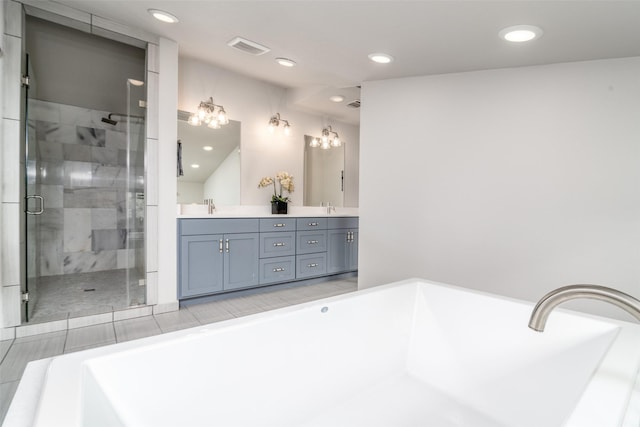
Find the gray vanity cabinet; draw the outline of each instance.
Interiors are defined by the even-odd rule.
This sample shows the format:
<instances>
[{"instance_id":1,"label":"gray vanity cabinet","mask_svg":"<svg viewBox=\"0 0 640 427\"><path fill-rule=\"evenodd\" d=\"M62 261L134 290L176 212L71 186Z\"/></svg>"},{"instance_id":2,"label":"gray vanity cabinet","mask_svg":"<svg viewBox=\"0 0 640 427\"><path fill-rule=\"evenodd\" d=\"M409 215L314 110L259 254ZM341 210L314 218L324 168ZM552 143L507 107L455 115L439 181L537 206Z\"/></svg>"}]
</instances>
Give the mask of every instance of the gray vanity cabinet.
<instances>
[{"instance_id":1,"label":"gray vanity cabinet","mask_svg":"<svg viewBox=\"0 0 640 427\"><path fill-rule=\"evenodd\" d=\"M303 279L327 275L327 230L328 218L297 218L296 271L296 278Z\"/></svg>"},{"instance_id":2,"label":"gray vanity cabinet","mask_svg":"<svg viewBox=\"0 0 640 427\"><path fill-rule=\"evenodd\" d=\"M319 217L313 218L276 216L267 218L179 218L178 223L178 299L185 299L266 285L314 279L329 275L357 271L358 217Z\"/></svg>"},{"instance_id":3,"label":"gray vanity cabinet","mask_svg":"<svg viewBox=\"0 0 640 427\"><path fill-rule=\"evenodd\" d=\"M333 274L347 272L357 270L358 252L358 218L352 217L342 217L340 218L329 218L328 230L327 267L327 274Z\"/></svg>"},{"instance_id":4,"label":"gray vanity cabinet","mask_svg":"<svg viewBox=\"0 0 640 427\"><path fill-rule=\"evenodd\" d=\"M179 298L185 298L215 293L230 290L256 286L259 282L259 246L258 219L182 219L178 221L179 252L178 256L179 268L179 286L178 290Z\"/></svg>"},{"instance_id":5,"label":"gray vanity cabinet","mask_svg":"<svg viewBox=\"0 0 640 427\"><path fill-rule=\"evenodd\" d=\"M259 284L270 284L295 280L296 228L296 222L295 218L262 218L260 221L260 246L259 279Z\"/></svg>"}]
</instances>

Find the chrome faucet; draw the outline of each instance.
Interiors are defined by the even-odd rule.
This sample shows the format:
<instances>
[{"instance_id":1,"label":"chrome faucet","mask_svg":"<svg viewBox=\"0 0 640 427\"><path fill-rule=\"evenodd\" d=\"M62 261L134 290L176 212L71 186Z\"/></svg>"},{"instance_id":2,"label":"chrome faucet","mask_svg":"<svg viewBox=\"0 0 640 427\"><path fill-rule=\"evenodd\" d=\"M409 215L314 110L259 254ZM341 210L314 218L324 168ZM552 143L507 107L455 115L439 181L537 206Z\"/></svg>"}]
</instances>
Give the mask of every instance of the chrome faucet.
<instances>
[{"instance_id":1,"label":"chrome faucet","mask_svg":"<svg viewBox=\"0 0 640 427\"><path fill-rule=\"evenodd\" d=\"M214 202L212 198L210 198L204 200L204 204L207 205L208 214L213 214L216 208Z\"/></svg>"},{"instance_id":2,"label":"chrome faucet","mask_svg":"<svg viewBox=\"0 0 640 427\"><path fill-rule=\"evenodd\" d=\"M327 215L331 214L331 211L335 212L335 207L330 204L332 203L328 202L326 206L327 211Z\"/></svg>"},{"instance_id":3,"label":"chrome faucet","mask_svg":"<svg viewBox=\"0 0 640 427\"><path fill-rule=\"evenodd\" d=\"M620 291L607 287L596 285L581 284L565 286L552 291L545 295L536 305L532 312L528 326L532 329L540 332L544 331L546 322L549 315L557 305L570 300L579 299L594 299L610 303L619 307L626 311L640 321L640 300Z\"/></svg>"}]
</instances>

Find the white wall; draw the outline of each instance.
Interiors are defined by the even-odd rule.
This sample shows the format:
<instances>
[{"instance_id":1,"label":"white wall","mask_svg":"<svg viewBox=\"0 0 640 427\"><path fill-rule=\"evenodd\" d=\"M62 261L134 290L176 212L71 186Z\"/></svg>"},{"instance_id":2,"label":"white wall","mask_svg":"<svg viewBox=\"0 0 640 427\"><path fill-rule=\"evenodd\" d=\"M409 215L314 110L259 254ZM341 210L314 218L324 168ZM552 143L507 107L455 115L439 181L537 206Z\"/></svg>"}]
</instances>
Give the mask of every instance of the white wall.
<instances>
[{"instance_id":1,"label":"white wall","mask_svg":"<svg viewBox=\"0 0 640 427\"><path fill-rule=\"evenodd\" d=\"M570 283L602 283L640 297L640 58L619 59L371 82L363 85L361 120L362 147L361 153L359 286L368 287L408 277L421 277L535 301L551 289ZM628 319L618 308L595 302L571 305L593 312Z\"/></svg>"},{"instance_id":2,"label":"white wall","mask_svg":"<svg viewBox=\"0 0 640 427\"><path fill-rule=\"evenodd\" d=\"M5 65L4 52L6 48L4 40L5 16L5 8L8 2L3 2L0 5L0 100L4 100L4 71ZM5 324L3 311L3 290L2 288L4 284L3 273L3 263L0 261L0 330L2 330L2 326ZM0 149L4 146L3 139L4 141L4 102L0 102ZM1 208L3 199L2 194L2 185L0 185L0 230L3 229L2 213L3 209ZM3 176L3 162L0 157L0 177ZM0 244L0 260L2 259L2 244Z\"/></svg>"},{"instance_id":3,"label":"white wall","mask_svg":"<svg viewBox=\"0 0 640 427\"><path fill-rule=\"evenodd\" d=\"M158 146L157 150L158 182L157 201L158 199L157 248L158 269L157 301L159 305L173 306L177 310L177 268L176 205L177 183L176 176L177 160L176 151L177 131L176 108L178 96L178 46L176 42L161 37L158 52L159 71L157 99L158 107ZM149 234L147 238L147 245L155 243L149 242ZM147 297L152 301L151 296Z\"/></svg>"},{"instance_id":4,"label":"white wall","mask_svg":"<svg viewBox=\"0 0 640 427\"><path fill-rule=\"evenodd\" d=\"M204 183L204 199L214 199L214 204L222 206L240 205L240 183L237 178L241 175L241 166L240 153L238 149L233 149L229 154Z\"/></svg>"},{"instance_id":5,"label":"white wall","mask_svg":"<svg viewBox=\"0 0 640 427\"><path fill-rule=\"evenodd\" d=\"M347 167L348 174L345 178L345 206L350 207L358 206L358 168L359 130L357 126L341 123L314 115L288 109L285 102L286 89L190 58L179 57L179 90L178 109L194 112L200 101L213 97L215 103L223 105L231 119L241 121L241 204L250 205L269 204L271 192L257 187L259 180L264 176L273 176L279 171L286 171L294 176L296 189L291 196L294 204L299 206L303 204L302 192L304 180L303 170L304 154L304 135L320 135L323 125L329 124L338 132L348 151L345 155L345 160L352 167ZM270 116L279 112L282 118L291 121L293 131L289 137L284 136L280 128L272 134L268 133L267 126Z\"/></svg>"},{"instance_id":6,"label":"white wall","mask_svg":"<svg viewBox=\"0 0 640 427\"><path fill-rule=\"evenodd\" d=\"M0 326L10 327L20 323L21 291L22 264L20 254L24 253L25 242L21 235L23 212L21 208L21 191L20 168L24 161L20 148L20 130L21 94L20 88L22 32L21 5L13 1L4 1L0 6L3 10L2 55L0 59L2 94L0 101L2 105L2 127L0 137L0 191L1 201L0 244L2 252L0 260L1 271L0 280L0 290L2 307L1 311ZM0 339L12 338L13 330L0 328Z\"/></svg>"}]
</instances>

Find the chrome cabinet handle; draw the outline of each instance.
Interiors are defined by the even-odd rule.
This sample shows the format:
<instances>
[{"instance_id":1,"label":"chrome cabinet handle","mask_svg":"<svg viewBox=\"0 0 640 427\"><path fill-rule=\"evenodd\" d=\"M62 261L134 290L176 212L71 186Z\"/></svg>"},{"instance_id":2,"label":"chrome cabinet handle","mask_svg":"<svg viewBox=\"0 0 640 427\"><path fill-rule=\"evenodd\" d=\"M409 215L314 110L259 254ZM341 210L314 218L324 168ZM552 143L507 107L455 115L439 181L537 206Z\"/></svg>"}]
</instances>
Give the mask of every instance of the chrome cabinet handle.
<instances>
[{"instance_id":1,"label":"chrome cabinet handle","mask_svg":"<svg viewBox=\"0 0 640 427\"><path fill-rule=\"evenodd\" d=\"M307 264L307 267L311 268L316 267L320 264L314 263L310 264Z\"/></svg>"},{"instance_id":2,"label":"chrome cabinet handle","mask_svg":"<svg viewBox=\"0 0 640 427\"><path fill-rule=\"evenodd\" d=\"M318 226L318 223L316 222L312 222L307 224L309 225L307 226Z\"/></svg>"},{"instance_id":3,"label":"chrome cabinet handle","mask_svg":"<svg viewBox=\"0 0 640 427\"><path fill-rule=\"evenodd\" d=\"M222 253L223 253L223 241L221 238L219 241L219 252Z\"/></svg>"},{"instance_id":4,"label":"chrome cabinet handle","mask_svg":"<svg viewBox=\"0 0 640 427\"><path fill-rule=\"evenodd\" d=\"M29 199L35 199L40 201L40 205L39 210L35 211L30 211L27 207L26 209L26 213L30 215L40 215L43 213L44 209L44 200L43 196L39 195L29 195L25 197L27 203L24 205L27 205Z\"/></svg>"},{"instance_id":5,"label":"chrome cabinet handle","mask_svg":"<svg viewBox=\"0 0 640 427\"><path fill-rule=\"evenodd\" d=\"M229 253L229 239L226 239L225 242L225 248L227 253Z\"/></svg>"},{"instance_id":6,"label":"chrome cabinet handle","mask_svg":"<svg viewBox=\"0 0 640 427\"><path fill-rule=\"evenodd\" d=\"M278 243L274 243L273 246L276 247L280 247L285 246L285 243L283 242L276 242Z\"/></svg>"},{"instance_id":7,"label":"chrome cabinet handle","mask_svg":"<svg viewBox=\"0 0 640 427\"><path fill-rule=\"evenodd\" d=\"M307 244L317 244L320 242L317 240L311 240L307 241Z\"/></svg>"},{"instance_id":8,"label":"chrome cabinet handle","mask_svg":"<svg viewBox=\"0 0 640 427\"><path fill-rule=\"evenodd\" d=\"M273 271L274 272L280 272L285 271L285 269L281 267L276 267L278 268L274 268Z\"/></svg>"},{"instance_id":9,"label":"chrome cabinet handle","mask_svg":"<svg viewBox=\"0 0 640 427\"><path fill-rule=\"evenodd\" d=\"M285 227L285 224L281 223L276 223L272 225L275 227Z\"/></svg>"}]
</instances>

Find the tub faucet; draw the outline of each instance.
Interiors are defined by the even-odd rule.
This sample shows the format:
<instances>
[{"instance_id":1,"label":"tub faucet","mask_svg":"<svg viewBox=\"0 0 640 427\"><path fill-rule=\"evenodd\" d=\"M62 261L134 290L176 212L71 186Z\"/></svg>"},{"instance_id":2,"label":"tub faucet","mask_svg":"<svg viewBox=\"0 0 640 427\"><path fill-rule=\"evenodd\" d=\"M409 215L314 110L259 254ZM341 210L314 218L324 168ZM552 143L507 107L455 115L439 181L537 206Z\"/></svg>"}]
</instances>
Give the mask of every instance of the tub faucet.
<instances>
[{"instance_id":1,"label":"tub faucet","mask_svg":"<svg viewBox=\"0 0 640 427\"><path fill-rule=\"evenodd\" d=\"M545 295L536 305L532 312L528 326L532 329L540 332L544 331L546 322L549 315L557 305L570 300L577 299L594 299L610 303L619 307L631 314L640 321L640 300L620 291L607 287L596 285L581 284L565 286L552 291Z\"/></svg>"}]
</instances>

